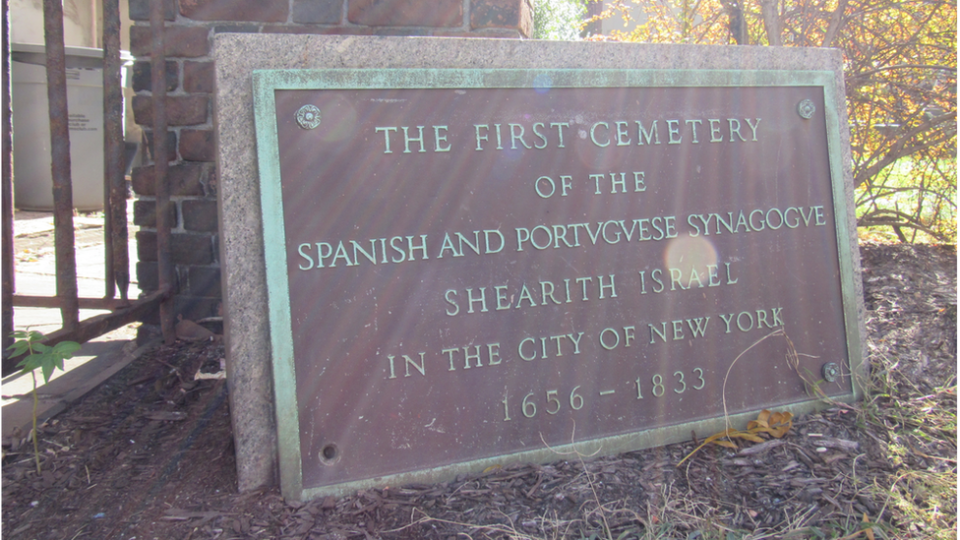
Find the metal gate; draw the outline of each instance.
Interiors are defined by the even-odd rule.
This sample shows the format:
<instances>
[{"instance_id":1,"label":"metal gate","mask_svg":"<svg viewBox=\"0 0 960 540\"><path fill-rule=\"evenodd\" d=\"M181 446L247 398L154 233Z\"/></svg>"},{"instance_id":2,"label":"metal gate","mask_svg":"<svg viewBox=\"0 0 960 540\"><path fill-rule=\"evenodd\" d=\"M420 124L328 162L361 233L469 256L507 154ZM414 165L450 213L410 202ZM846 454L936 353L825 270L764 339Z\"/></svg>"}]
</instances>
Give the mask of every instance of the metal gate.
<instances>
[{"instance_id":1,"label":"metal gate","mask_svg":"<svg viewBox=\"0 0 960 540\"><path fill-rule=\"evenodd\" d=\"M53 188L56 273L56 296L16 295L14 249L11 80L11 57L9 0L2 0L3 23L2 154L2 301L3 375L13 372L19 359L6 355L14 329L14 306L59 308L62 322L60 329L45 336L44 343L50 345L66 340L83 342L140 319L158 308L164 340L170 344L174 339L173 304L174 284L170 252L169 187L166 181L168 164L165 159L155 160L157 249L158 253L159 287L157 291L136 300L127 297L130 280L129 270L122 109L119 0L103 0L104 177L105 292L103 298L80 298L78 294L68 120L63 14L62 1L43 0L43 9ZM152 0L150 21L152 35L151 62L154 135L167 132L164 44L163 0ZM167 156L167 137L155 135L152 139L152 156ZM89 309L107 309L113 312L79 321L80 308Z\"/></svg>"}]
</instances>

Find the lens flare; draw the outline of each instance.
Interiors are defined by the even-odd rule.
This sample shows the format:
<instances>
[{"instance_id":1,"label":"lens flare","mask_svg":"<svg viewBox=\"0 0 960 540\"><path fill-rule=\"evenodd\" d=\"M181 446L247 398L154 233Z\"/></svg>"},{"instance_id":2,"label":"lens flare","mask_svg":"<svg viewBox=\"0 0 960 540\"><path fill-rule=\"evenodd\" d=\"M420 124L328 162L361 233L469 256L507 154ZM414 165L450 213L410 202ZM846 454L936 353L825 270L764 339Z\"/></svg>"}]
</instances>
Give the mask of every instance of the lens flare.
<instances>
[{"instance_id":1,"label":"lens flare","mask_svg":"<svg viewBox=\"0 0 960 540\"><path fill-rule=\"evenodd\" d=\"M545 74L539 74L534 78L533 85L535 91L539 94L546 94L553 86L553 80L549 75Z\"/></svg>"},{"instance_id":2,"label":"lens flare","mask_svg":"<svg viewBox=\"0 0 960 540\"><path fill-rule=\"evenodd\" d=\"M692 236L686 234L670 240L668 245L664 252L664 261L673 276L679 276L685 286L691 280L706 283L709 279L709 271L708 266L716 266L718 262L717 252L713 244L702 236Z\"/></svg>"},{"instance_id":3,"label":"lens flare","mask_svg":"<svg viewBox=\"0 0 960 540\"><path fill-rule=\"evenodd\" d=\"M355 137L358 126L358 115L353 105L345 100L339 99L325 106L323 112L323 119L324 129L322 133L322 140L325 142L331 142L348 141ZM412 136L417 133L411 133Z\"/></svg>"}]
</instances>

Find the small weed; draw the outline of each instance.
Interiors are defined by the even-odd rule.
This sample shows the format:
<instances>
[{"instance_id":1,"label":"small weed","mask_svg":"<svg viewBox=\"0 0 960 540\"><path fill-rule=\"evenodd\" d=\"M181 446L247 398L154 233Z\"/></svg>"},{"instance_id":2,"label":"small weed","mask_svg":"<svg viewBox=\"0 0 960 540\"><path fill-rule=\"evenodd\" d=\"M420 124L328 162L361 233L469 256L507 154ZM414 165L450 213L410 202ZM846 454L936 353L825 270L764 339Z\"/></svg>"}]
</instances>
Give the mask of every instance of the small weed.
<instances>
[{"instance_id":1,"label":"small weed","mask_svg":"<svg viewBox=\"0 0 960 540\"><path fill-rule=\"evenodd\" d=\"M12 336L16 341L7 348L12 356L16 357L26 354L25 358L18 363L17 367L21 368L22 373L30 373L32 377L33 387L32 431L31 436L34 445L37 473L41 474L40 456L38 440L37 419L37 412L38 404L36 370L41 369L45 384L49 382L50 377L55 369L64 370L64 360L71 358L80 347L78 343L70 341L63 341L52 347L41 343L44 335L35 331L15 331Z\"/></svg>"},{"instance_id":2,"label":"small weed","mask_svg":"<svg viewBox=\"0 0 960 540\"><path fill-rule=\"evenodd\" d=\"M874 485L875 493L886 496L885 505L899 515L900 526L907 532L915 536L939 540L956 539L956 493L957 478L955 470L942 473L915 470L905 472L890 486Z\"/></svg>"},{"instance_id":3,"label":"small weed","mask_svg":"<svg viewBox=\"0 0 960 540\"><path fill-rule=\"evenodd\" d=\"M924 446L956 448L956 376L942 385L922 393L917 383L904 373L899 359L893 355L870 354L871 373L859 411L859 424L880 428L877 432L885 434L885 453L890 466L903 471L886 483L877 478L866 490L879 500L884 501L884 510L894 517L895 532L888 524L874 529L878 538L924 538L944 540L957 538L956 519L957 486L956 459L930 455L924 452ZM923 470L910 466L919 456L929 463Z\"/></svg>"}]
</instances>

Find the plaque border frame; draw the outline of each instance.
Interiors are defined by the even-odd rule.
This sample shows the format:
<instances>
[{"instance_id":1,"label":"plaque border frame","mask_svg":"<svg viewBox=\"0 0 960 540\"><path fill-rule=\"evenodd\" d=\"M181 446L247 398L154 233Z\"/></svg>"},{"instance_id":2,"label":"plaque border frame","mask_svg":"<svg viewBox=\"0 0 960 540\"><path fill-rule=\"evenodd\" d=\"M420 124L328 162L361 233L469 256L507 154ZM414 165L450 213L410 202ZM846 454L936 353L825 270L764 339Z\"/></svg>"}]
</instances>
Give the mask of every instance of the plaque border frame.
<instances>
[{"instance_id":1,"label":"plaque border frame","mask_svg":"<svg viewBox=\"0 0 960 540\"><path fill-rule=\"evenodd\" d=\"M564 455L609 455L688 440L691 430L703 433L721 432L728 423L740 424L756 417L756 411L687 422L580 442L458 462L452 464L310 488L303 487L298 408L284 230L275 94L277 90L413 89L540 89L549 80L549 88L677 87L783 87L809 86L822 87L834 221L840 270L840 281L848 361L852 392L829 398L834 401L848 402L860 399L863 364L857 291L850 239L857 231L850 229L842 156L836 73L824 70L771 71L767 70L625 69L351 69L305 69L253 70L253 95L268 306L274 397L278 442L281 493L288 500L307 500L323 496L341 496L362 489L419 482L435 482L498 465L521 462L548 462ZM817 398L781 404L797 416L823 407L828 403Z\"/></svg>"}]
</instances>

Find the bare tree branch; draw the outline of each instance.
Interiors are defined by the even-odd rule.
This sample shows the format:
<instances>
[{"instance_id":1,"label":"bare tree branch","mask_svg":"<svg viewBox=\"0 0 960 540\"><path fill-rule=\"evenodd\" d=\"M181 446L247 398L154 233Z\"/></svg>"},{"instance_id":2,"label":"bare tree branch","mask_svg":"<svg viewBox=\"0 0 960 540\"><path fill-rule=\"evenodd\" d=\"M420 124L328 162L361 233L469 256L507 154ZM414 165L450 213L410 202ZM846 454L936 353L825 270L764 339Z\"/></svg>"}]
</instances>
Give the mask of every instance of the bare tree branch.
<instances>
[{"instance_id":1,"label":"bare tree branch","mask_svg":"<svg viewBox=\"0 0 960 540\"><path fill-rule=\"evenodd\" d=\"M883 210L881 209L867 214L858 219L857 224L858 227L884 226L899 227L907 227L921 231L939 240L944 240L944 236L940 233L928 227L911 216L895 210ZM905 240L902 235L898 235L903 240Z\"/></svg>"},{"instance_id":2,"label":"bare tree branch","mask_svg":"<svg viewBox=\"0 0 960 540\"><path fill-rule=\"evenodd\" d=\"M830 17L830 22L827 30L821 45L823 47L831 47L833 42L839 31L847 5L847 0L840 0L839 4Z\"/></svg>"},{"instance_id":3,"label":"bare tree branch","mask_svg":"<svg viewBox=\"0 0 960 540\"><path fill-rule=\"evenodd\" d=\"M884 67L852 74L851 79L858 79L868 77L877 73L894 70L905 69L921 69L945 71L955 73L957 72L957 68L953 67L938 65L912 64L899 64L901 65L896 65Z\"/></svg>"},{"instance_id":4,"label":"bare tree branch","mask_svg":"<svg viewBox=\"0 0 960 540\"><path fill-rule=\"evenodd\" d=\"M864 203L892 196L897 194L914 192L931 195L935 198L939 198L943 199L950 204L955 206L952 200L946 199L943 194L933 189L909 186L905 187L895 187L883 185L874 185L870 186L881 191L874 193L869 193L865 192L862 196L857 198L857 204Z\"/></svg>"},{"instance_id":5,"label":"bare tree branch","mask_svg":"<svg viewBox=\"0 0 960 540\"><path fill-rule=\"evenodd\" d=\"M762 17L765 31L767 35L769 45L774 46L782 46L781 33L779 21L779 17L777 11L777 0L760 0Z\"/></svg>"},{"instance_id":6,"label":"bare tree branch","mask_svg":"<svg viewBox=\"0 0 960 540\"><path fill-rule=\"evenodd\" d=\"M953 112L933 118L923 123L899 137L897 142L890 146L885 156L872 165L860 171L854 180L854 185L858 186L868 178L873 176L885 167L904 157L940 142L940 140L929 141L923 144L907 147L907 143L917 135L940 125L956 120L957 112Z\"/></svg>"},{"instance_id":7,"label":"bare tree branch","mask_svg":"<svg viewBox=\"0 0 960 540\"><path fill-rule=\"evenodd\" d=\"M720 0L728 16L729 24L729 30L735 41L739 45L749 45L748 39L747 26L744 16L742 4L740 0Z\"/></svg>"}]
</instances>

